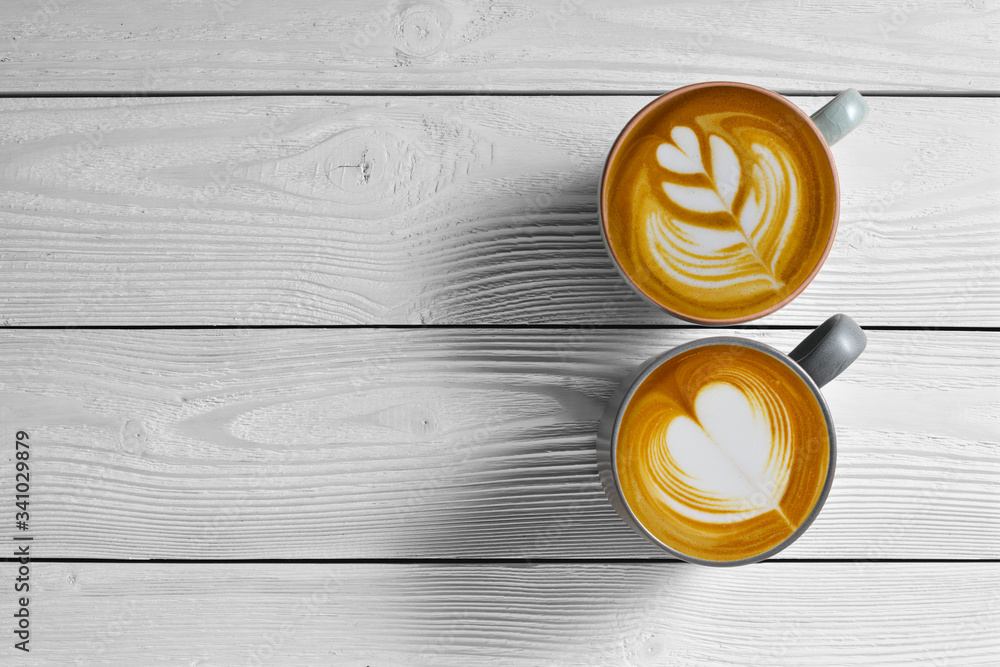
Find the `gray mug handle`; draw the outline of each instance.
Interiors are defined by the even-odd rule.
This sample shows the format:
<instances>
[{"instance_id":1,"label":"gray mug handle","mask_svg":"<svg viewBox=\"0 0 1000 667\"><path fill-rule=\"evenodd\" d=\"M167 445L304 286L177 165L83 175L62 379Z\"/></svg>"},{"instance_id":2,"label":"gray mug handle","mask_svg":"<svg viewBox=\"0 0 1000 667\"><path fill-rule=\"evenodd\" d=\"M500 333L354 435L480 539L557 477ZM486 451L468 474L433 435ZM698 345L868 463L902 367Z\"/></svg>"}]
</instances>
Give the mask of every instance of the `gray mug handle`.
<instances>
[{"instance_id":1,"label":"gray mug handle","mask_svg":"<svg viewBox=\"0 0 1000 667\"><path fill-rule=\"evenodd\" d=\"M866 346L867 338L864 332L854 320L843 314L837 314L827 320L812 332L793 350L789 353L789 357L795 361L809 374L820 388L832 380L857 359Z\"/></svg>"},{"instance_id":2,"label":"gray mug handle","mask_svg":"<svg viewBox=\"0 0 1000 667\"><path fill-rule=\"evenodd\" d=\"M867 103L858 91L852 88L844 91L813 114L811 118L823 135L830 147L842 139L862 122L868 113Z\"/></svg>"}]
</instances>

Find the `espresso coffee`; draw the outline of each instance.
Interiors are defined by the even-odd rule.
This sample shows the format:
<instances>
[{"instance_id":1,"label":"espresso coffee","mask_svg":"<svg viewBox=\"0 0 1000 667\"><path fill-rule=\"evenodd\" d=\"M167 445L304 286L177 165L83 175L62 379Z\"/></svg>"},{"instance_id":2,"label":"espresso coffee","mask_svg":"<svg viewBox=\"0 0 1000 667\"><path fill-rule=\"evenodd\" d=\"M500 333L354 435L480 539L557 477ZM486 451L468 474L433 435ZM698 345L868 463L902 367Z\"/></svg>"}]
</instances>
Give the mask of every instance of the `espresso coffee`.
<instances>
[{"instance_id":1,"label":"espresso coffee","mask_svg":"<svg viewBox=\"0 0 1000 667\"><path fill-rule=\"evenodd\" d=\"M714 84L683 89L651 104L627 126L611 151L601 191L603 227L608 247L623 273L647 298L683 318L702 323L745 321L776 309L800 293L820 268L832 244L839 210L838 182L829 148L814 125L795 106L760 88L738 84Z\"/></svg>"},{"instance_id":2,"label":"espresso coffee","mask_svg":"<svg viewBox=\"0 0 1000 667\"><path fill-rule=\"evenodd\" d=\"M808 384L788 364L765 352L738 344L709 344L679 353L651 372L635 390L619 422L614 458L621 490L628 507L645 530L673 550L690 557L715 562L740 560L760 555L784 542L809 519L812 511L823 496L830 467L830 438L822 407Z\"/></svg>"}]
</instances>

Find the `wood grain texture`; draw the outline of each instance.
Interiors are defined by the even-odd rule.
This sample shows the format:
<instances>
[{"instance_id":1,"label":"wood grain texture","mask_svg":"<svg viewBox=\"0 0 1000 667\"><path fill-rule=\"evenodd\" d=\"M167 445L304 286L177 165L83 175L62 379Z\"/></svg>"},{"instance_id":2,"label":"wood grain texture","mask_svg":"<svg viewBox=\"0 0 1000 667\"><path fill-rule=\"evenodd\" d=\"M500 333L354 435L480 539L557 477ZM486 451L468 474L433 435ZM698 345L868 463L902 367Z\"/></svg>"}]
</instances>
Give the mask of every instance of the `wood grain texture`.
<instances>
[{"instance_id":1,"label":"wood grain texture","mask_svg":"<svg viewBox=\"0 0 1000 667\"><path fill-rule=\"evenodd\" d=\"M769 666L774 665L995 665L1000 644L1000 564L787 563L720 570L672 563L508 566L486 565L289 565L37 564L33 566L32 653L9 664L164 665L567 665L703 667L709 665ZM0 576L9 581L14 566L4 562Z\"/></svg>"},{"instance_id":2,"label":"wood grain texture","mask_svg":"<svg viewBox=\"0 0 1000 667\"><path fill-rule=\"evenodd\" d=\"M124 6L115 0L7 0L3 6L0 40L6 47L0 66L0 86L7 91L181 91L324 90L328 91L411 90L623 90L660 92L695 81L736 79L784 90L829 92L850 86L870 90L1000 91L1000 15L996 2L862 0L781 0L765 3L726 3L691 0L618 3L613 0L403 1L340 0L334 10L326 0L299 0L277 12L268 0L137 0Z\"/></svg>"},{"instance_id":3,"label":"wood grain texture","mask_svg":"<svg viewBox=\"0 0 1000 667\"><path fill-rule=\"evenodd\" d=\"M0 322L10 325L453 323L668 323L673 321L635 296L614 270L599 238L595 192L606 151L622 126L649 97L314 97L114 99L0 99ZM835 148L841 178L843 207L837 241L820 275L794 303L766 319L768 323L814 325L835 311L849 312L866 325L1000 326L1000 99L874 98L869 121ZM794 98L809 111L826 98Z\"/></svg>"},{"instance_id":4,"label":"wood grain texture","mask_svg":"<svg viewBox=\"0 0 1000 667\"><path fill-rule=\"evenodd\" d=\"M708 333L700 330L337 330L95 331L3 331L0 336L0 420L10 442L16 429L30 432L32 447L32 522L36 557L179 558L240 558L663 557L615 516L598 483L595 455L596 425L610 392L633 367L651 355ZM873 332L863 358L824 390L838 426L837 478L824 510L809 531L781 555L790 558L996 558L1000 553L1000 386L1000 337L985 333ZM789 351L805 332L735 332ZM0 509L0 530L13 530L13 505Z\"/></svg>"}]
</instances>

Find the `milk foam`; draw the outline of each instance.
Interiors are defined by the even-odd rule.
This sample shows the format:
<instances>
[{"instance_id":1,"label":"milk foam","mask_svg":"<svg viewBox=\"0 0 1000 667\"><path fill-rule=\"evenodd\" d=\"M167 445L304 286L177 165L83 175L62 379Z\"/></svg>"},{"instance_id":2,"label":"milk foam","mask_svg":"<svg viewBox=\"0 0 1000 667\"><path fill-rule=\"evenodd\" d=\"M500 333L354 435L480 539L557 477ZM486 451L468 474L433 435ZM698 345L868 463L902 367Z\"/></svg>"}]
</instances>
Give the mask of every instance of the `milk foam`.
<instances>
[{"instance_id":1,"label":"milk foam","mask_svg":"<svg viewBox=\"0 0 1000 667\"><path fill-rule=\"evenodd\" d=\"M729 140L718 134L707 133L708 156L703 156L696 131L686 126L676 126L671 131L672 143L661 143L656 152L663 191L675 206L666 210L654 200L646 202L646 239L649 253L664 272L676 281L694 287L711 288L741 286L744 291L776 291L785 286L778 273L788 237L795 232L800 215L799 180L793 158L754 138L758 132L733 131ZM704 176L695 186L676 183L676 175L700 174ZM746 163L747 177L743 178L744 168L731 142L739 144ZM705 214L722 214L707 218ZM744 196L737 198L742 189Z\"/></svg>"},{"instance_id":2,"label":"milk foam","mask_svg":"<svg viewBox=\"0 0 1000 667\"><path fill-rule=\"evenodd\" d=\"M787 416L782 405L767 394L763 387L751 385L747 390L721 381L703 387L694 401L694 418L684 414L674 415L661 424L648 450L650 468L657 495L661 501L684 516L709 523L724 523L748 519L768 511L777 510L787 487L791 465L791 444L787 434Z\"/></svg>"}]
</instances>

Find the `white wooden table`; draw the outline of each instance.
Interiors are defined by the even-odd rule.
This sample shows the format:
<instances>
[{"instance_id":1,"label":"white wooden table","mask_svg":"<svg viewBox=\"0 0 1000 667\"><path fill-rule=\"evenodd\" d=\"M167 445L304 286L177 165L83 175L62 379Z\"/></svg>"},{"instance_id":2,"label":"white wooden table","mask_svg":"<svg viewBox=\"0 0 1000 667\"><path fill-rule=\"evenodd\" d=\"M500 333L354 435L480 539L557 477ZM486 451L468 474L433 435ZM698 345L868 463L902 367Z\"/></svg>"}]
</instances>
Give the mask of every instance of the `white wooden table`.
<instances>
[{"instance_id":1,"label":"white wooden table","mask_svg":"<svg viewBox=\"0 0 1000 667\"><path fill-rule=\"evenodd\" d=\"M768 3L553 1L467 2L198 0L5 0L0 13L0 343L0 664L227 665L702 665L1000 665L1000 5L994 0L775 0ZM869 330L869 348L855 366L825 390L841 438L837 477L826 507L807 534L772 561L736 569L698 568L664 558L616 518L597 480L594 446L596 420L613 387L638 361L680 342L717 333L677 322L639 301L619 279L601 247L594 196L602 159L626 119L660 92L702 80L740 80L778 90L811 112L841 88L856 87L870 98L870 120L835 149L844 194L837 242L820 276L791 306L738 332L787 350L830 313L847 312ZM15 649L17 544L30 535L30 654ZM15 433L31 435L29 530L15 528Z\"/></svg>"}]
</instances>

